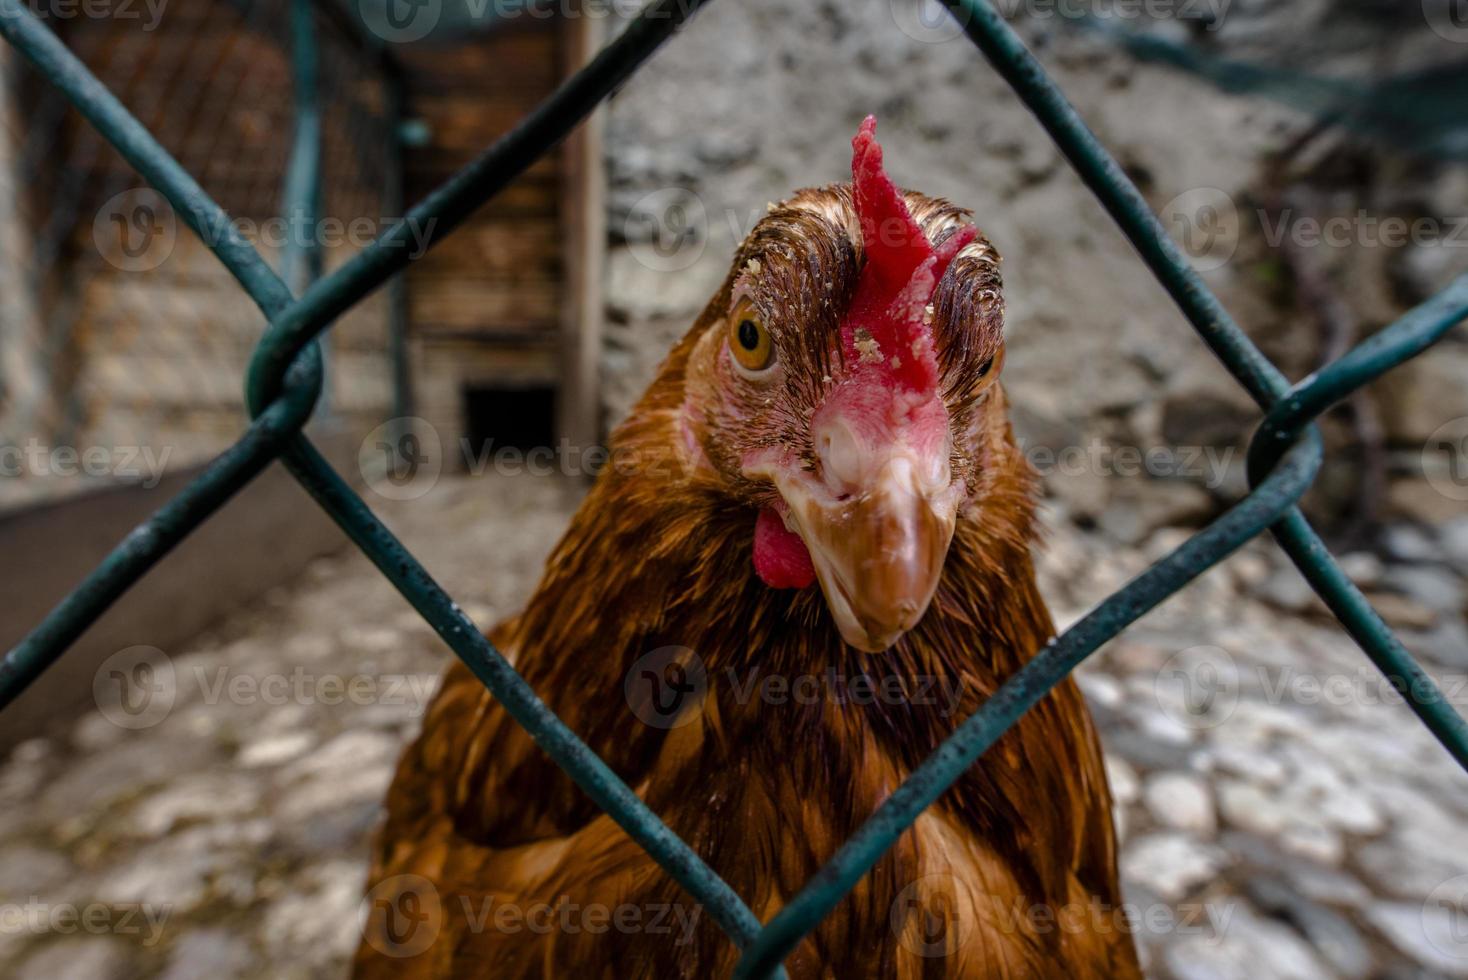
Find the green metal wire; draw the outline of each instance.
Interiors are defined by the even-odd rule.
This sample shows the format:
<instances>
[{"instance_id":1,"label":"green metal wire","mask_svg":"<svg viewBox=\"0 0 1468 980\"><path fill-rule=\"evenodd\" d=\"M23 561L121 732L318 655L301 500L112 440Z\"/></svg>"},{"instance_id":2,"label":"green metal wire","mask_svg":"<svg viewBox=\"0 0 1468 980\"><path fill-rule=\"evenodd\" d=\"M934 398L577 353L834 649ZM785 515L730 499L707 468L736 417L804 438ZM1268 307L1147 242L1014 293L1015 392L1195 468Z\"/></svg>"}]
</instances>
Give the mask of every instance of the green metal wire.
<instances>
[{"instance_id":1,"label":"green metal wire","mask_svg":"<svg viewBox=\"0 0 1468 980\"><path fill-rule=\"evenodd\" d=\"M1468 276L1294 388L1243 333L1172 242L1141 196L999 14L984 0L944 0L968 35L1035 114L1209 347L1268 414L1250 449L1251 492L1224 515L1107 600L1031 659L927 758L802 890L767 925L550 710L300 432L322 389L319 335L338 316L409 263L409 229L428 229L436 242L561 139L702 5L700 0L653 0L623 34L513 129L334 274L323 279L309 255L287 256L286 276L305 289L297 301L197 184L18 0L0 0L0 33L52 80L205 240L270 320L250 367L245 387L254 421L244 436L124 542L0 664L0 708L14 698L146 570L274 458L279 460L564 771L699 902L744 952L735 972L741 978L784 976L781 962L920 816L1010 727L1088 656L1130 624L1259 533L1270 529L1346 628L1453 756L1468 769L1468 727L1337 566L1296 505L1321 467L1321 440L1311 422L1336 401L1423 350L1468 314ZM314 216L320 200L320 137L311 10L306 0L296 0L293 17L299 114L285 206Z\"/></svg>"}]
</instances>

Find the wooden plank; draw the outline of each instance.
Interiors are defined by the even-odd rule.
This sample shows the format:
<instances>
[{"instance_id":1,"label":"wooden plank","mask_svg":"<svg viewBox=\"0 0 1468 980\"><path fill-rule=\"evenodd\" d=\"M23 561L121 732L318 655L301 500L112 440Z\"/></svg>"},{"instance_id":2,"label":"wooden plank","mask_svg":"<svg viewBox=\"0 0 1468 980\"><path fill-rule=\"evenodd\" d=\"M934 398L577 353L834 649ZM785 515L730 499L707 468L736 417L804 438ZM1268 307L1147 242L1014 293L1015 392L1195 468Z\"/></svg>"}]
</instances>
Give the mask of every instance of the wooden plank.
<instances>
[{"instance_id":1,"label":"wooden plank","mask_svg":"<svg viewBox=\"0 0 1468 980\"><path fill-rule=\"evenodd\" d=\"M606 110L604 104L570 135L562 149L565 191L561 216L565 287L562 311L557 417L558 434L572 445L585 447L598 444L601 436L601 399L600 392L601 326L604 313L602 286L606 242L603 137ZM574 72L593 57L602 44L602 19L584 15L570 20L562 32L566 73Z\"/></svg>"},{"instance_id":2,"label":"wooden plank","mask_svg":"<svg viewBox=\"0 0 1468 980\"><path fill-rule=\"evenodd\" d=\"M555 281L477 284L460 280L437 282L432 288L410 288L410 312L415 330L425 332L448 329L452 330L493 332L496 327L551 324L557 323L561 285Z\"/></svg>"},{"instance_id":3,"label":"wooden plank","mask_svg":"<svg viewBox=\"0 0 1468 980\"><path fill-rule=\"evenodd\" d=\"M546 217L535 217L522 222L480 221L460 228L414 265L413 276L423 279L445 277L487 278L524 277L539 279L556 279L561 272L562 233L557 223Z\"/></svg>"}]
</instances>

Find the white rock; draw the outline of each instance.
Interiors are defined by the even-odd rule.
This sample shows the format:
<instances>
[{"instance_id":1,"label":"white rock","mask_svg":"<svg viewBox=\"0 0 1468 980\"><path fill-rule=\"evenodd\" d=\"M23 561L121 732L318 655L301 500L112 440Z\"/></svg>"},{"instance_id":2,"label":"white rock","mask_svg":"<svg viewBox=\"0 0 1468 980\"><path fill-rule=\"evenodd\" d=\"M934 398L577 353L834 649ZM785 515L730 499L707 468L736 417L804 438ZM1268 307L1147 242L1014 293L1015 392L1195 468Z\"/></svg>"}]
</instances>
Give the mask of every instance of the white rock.
<instances>
[{"instance_id":1,"label":"white rock","mask_svg":"<svg viewBox=\"0 0 1468 980\"><path fill-rule=\"evenodd\" d=\"M203 977L212 980L233 980L246 974L257 962L246 939L222 929L205 929L186 933L174 944L168 967L158 980L198 980Z\"/></svg>"},{"instance_id":2,"label":"white rock","mask_svg":"<svg viewBox=\"0 0 1468 980\"><path fill-rule=\"evenodd\" d=\"M1148 781L1144 791L1144 799L1150 813L1162 825L1206 837L1211 836L1216 829L1216 817L1211 790L1205 781L1195 775L1179 772L1159 774Z\"/></svg>"},{"instance_id":3,"label":"white rock","mask_svg":"<svg viewBox=\"0 0 1468 980\"><path fill-rule=\"evenodd\" d=\"M113 980L127 975L127 954L124 944L112 938L87 935L69 937L46 946L23 963L13 976L15 980Z\"/></svg>"},{"instance_id":4,"label":"white rock","mask_svg":"<svg viewBox=\"0 0 1468 980\"><path fill-rule=\"evenodd\" d=\"M250 743L242 748L236 758L236 763L242 767L249 768L276 765L294 759L312 747L316 741L316 735L307 731L293 731L267 737Z\"/></svg>"},{"instance_id":5,"label":"white rock","mask_svg":"<svg viewBox=\"0 0 1468 980\"><path fill-rule=\"evenodd\" d=\"M364 767L373 767L394 762L401 749L399 739L376 731L359 730L346 732L334 738L315 751L291 764L282 774L287 781L301 778L332 777Z\"/></svg>"},{"instance_id":6,"label":"white rock","mask_svg":"<svg viewBox=\"0 0 1468 980\"><path fill-rule=\"evenodd\" d=\"M1277 799L1258 786L1234 780L1226 780L1217 787L1219 809L1224 820L1232 825L1264 837L1273 837L1291 822L1291 814Z\"/></svg>"},{"instance_id":7,"label":"white rock","mask_svg":"<svg viewBox=\"0 0 1468 980\"><path fill-rule=\"evenodd\" d=\"M1277 756L1265 747L1247 744L1238 738L1237 733L1229 729L1220 734L1219 740L1208 748L1208 752L1217 768L1245 779L1251 783L1269 786L1278 786L1283 783L1287 774L1286 768Z\"/></svg>"},{"instance_id":8,"label":"white rock","mask_svg":"<svg viewBox=\"0 0 1468 980\"><path fill-rule=\"evenodd\" d=\"M1232 914L1217 936L1190 936L1168 947L1166 954L1167 964L1176 980L1319 980L1331 974L1304 940L1287 926L1261 917L1240 905L1234 905Z\"/></svg>"},{"instance_id":9,"label":"white rock","mask_svg":"<svg viewBox=\"0 0 1468 980\"><path fill-rule=\"evenodd\" d=\"M1464 909L1451 909L1435 903L1417 904L1381 902L1366 908L1367 917L1400 950L1418 963L1444 976L1468 977L1468 940L1464 936Z\"/></svg>"},{"instance_id":10,"label":"white rock","mask_svg":"<svg viewBox=\"0 0 1468 980\"><path fill-rule=\"evenodd\" d=\"M23 844L18 844L0 851L0 898L26 899L33 895L43 894L54 885L63 881L75 873L72 863L62 854Z\"/></svg>"},{"instance_id":11,"label":"white rock","mask_svg":"<svg viewBox=\"0 0 1468 980\"><path fill-rule=\"evenodd\" d=\"M1333 865L1340 863L1344 855L1344 843L1339 833L1318 822L1297 820L1284 829L1279 836L1279 843L1288 851L1324 864Z\"/></svg>"},{"instance_id":12,"label":"white rock","mask_svg":"<svg viewBox=\"0 0 1468 980\"><path fill-rule=\"evenodd\" d=\"M1118 804L1131 804L1138 799L1139 783L1137 774L1131 764L1119 756L1109 753L1104 755L1104 764L1113 798Z\"/></svg>"},{"instance_id":13,"label":"white rock","mask_svg":"<svg viewBox=\"0 0 1468 980\"><path fill-rule=\"evenodd\" d=\"M1449 522L1440 529L1440 541L1449 558L1461 573L1468 574L1468 515Z\"/></svg>"},{"instance_id":14,"label":"white rock","mask_svg":"<svg viewBox=\"0 0 1468 980\"><path fill-rule=\"evenodd\" d=\"M1116 708L1123 702L1124 696L1122 685L1114 678L1095 670L1083 670L1076 673L1076 681L1088 701L1093 704L1108 708Z\"/></svg>"},{"instance_id":15,"label":"white rock","mask_svg":"<svg viewBox=\"0 0 1468 980\"><path fill-rule=\"evenodd\" d=\"M1123 854L1122 867L1124 876L1151 889L1164 898L1173 901L1183 898L1194 888L1210 880L1231 861L1229 855L1217 847L1201 842L1183 833L1170 832L1146 835L1130 843Z\"/></svg>"},{"instance_id":16,"label":"white rock","mask_svg":"<svg viewBox=\"0 0 1468 980\"><path fill-rule=\"evenodd\" d=\"M342 860L312 869L301 878L302 888L273 901L264 917L259 938L273 955L317 964L328 963L350 956L361 937L358 924L358 907L363 895L364 870L357 862Z\"/></svg>"},{"instance_id":17,"label":"white rock","mask_svg":"<svg viewBox=\"0 0 1468 980\"><path fill-rule=\"evenodd\" d=\"M1378 556L1369 552L1354 552L1338 557L1338 564L1355 585L1361 588L1370 588L1379 582L1384 571L1385 565Z\"/></svg>"},{"instance_id":18,"label":"white rock","mask_svg":"<svg viewBox=\"0 0 1468 980\"><path fill-rule=\"evenodd\" d=\"M132 828L144 836L153 837L161 836L180 823L196 820L214 821L241 816L255 809L260 803L260 789L253 781L231 774L208 773L188 778L147 797L138 804L131 821Z\"/></svg>"}]
</instances>

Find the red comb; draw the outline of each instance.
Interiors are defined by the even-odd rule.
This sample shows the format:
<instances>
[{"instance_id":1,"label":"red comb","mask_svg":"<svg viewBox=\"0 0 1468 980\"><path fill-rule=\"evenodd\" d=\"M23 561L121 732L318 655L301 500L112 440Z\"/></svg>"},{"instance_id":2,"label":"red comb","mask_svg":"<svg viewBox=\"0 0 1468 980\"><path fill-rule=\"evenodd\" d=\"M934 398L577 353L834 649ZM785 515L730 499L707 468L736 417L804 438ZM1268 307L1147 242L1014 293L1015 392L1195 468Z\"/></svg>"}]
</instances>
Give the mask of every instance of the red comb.
<instances>
[{"instance_id":1,"label":"red comb","mask_svg":"<svg viewBox=\"0 0 1468 980\"><path fill-rule=\"evenodd\" d=\"M964 225L936 250L912 217L899 191L882 168L882 148L875 139L876 117L866 117L853 141L853 198L863 237L864 264L843 330L843 342L849 363L857 364L891 384L916 392L936 391L938 366L925 313L938 280L959 249L973 239L975 229Z\"/></svg>"}]
</instances>

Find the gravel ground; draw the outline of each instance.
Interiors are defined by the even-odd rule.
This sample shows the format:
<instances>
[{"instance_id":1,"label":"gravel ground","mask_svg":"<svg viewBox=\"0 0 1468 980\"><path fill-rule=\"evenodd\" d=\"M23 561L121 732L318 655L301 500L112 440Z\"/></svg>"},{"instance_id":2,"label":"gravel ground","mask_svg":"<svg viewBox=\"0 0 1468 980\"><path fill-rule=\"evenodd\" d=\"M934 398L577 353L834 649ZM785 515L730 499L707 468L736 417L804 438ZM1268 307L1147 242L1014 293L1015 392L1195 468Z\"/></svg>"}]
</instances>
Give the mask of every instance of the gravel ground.
<instances>
[{"instance_id":1,"label":"gravel ground","mask_svg":"<svg viewBox=\"0 0 1468 980\"><path fill-rule=\"evenodd\" d=\"M355 945L367 842L399 747L414 732L447 652L358 553L324 560L180 650L122 652L98 674L100 710L16 748L0 771L0 974L19 980L304 977L339 974ZM1322 613L1295 575L1263 544L1251 547L1155 612L1083 668L1080 677L1103 731L1123 836L1123 872L1151 977L1179 979L1468 976L1468 782ZM446 479L419 501L379 502L382 513L477 622L486 625L522 602L578 493L554 479L492 476L476 481ZM1348 568L1450 685L1468 672L1463 576L1468 567L1468 524L1433 539L1401 527L1389 537L1391 560L1352 555ZM1064 626L1185 535L1167 531L1144 555L1064 526L1053 530L1041 565L1045 591ZM173 695L118 703L117 675Z\"/></svg>"}]
</instances>

